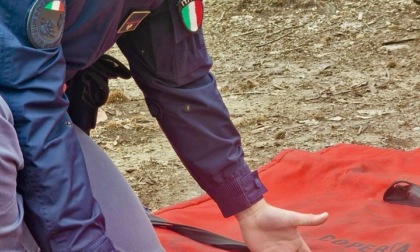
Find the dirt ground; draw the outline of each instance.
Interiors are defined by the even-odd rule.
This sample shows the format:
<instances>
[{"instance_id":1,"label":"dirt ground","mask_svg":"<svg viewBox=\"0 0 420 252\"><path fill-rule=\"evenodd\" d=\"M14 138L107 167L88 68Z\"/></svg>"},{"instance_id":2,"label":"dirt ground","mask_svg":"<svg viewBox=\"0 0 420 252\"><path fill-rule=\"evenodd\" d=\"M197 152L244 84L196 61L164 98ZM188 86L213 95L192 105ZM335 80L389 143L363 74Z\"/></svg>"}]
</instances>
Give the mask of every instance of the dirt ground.
<instances>
[{"instance_id":1,"label":"dirt ground","mask_svg":"<svg viewBox=\"0 0 420 252\"><path fill-rule=\"evenodd\" d=\"M206 0L205 5L206 12L204 28L208 50L214 61L213 71L217 78L220 90L234 122L241 134L247 162L254 169L267 162L282 149L295 148L313 151L339 143L353 143L408 150L420 147L420 6L409 0L346 1L342 0L319 1L289 0L244 0L240 1ZM93 139L102 146L121 170L146 205L153 210L191 198L203 193L191 178L174 153L154 119L150 116L141 94L133 80L124 81L116 80L111 83L112 94L107 104L101 108L98 127L92 132ZM109 53L124 61L117 48L113 48Z\"/></svg>"}]
</instances>

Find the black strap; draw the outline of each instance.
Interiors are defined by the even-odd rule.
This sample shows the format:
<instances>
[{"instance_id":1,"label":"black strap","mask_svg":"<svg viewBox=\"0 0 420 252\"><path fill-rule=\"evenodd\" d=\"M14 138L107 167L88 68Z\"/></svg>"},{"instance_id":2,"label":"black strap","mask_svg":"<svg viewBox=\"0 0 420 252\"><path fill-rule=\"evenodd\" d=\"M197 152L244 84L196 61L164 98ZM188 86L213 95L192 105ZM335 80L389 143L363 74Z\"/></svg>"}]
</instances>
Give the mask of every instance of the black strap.
<instances>
[{"instance_id":1,"label":"black strap","mask_svg":"<svg viewBox=\"0 0 420 252\"><path fill-rule=\"evenodd\" d=\"M165 228L178 233L184 236L201 243L221 249L228 251L237 252L248 252L250 251L245 244L245 243L238 241L216 234L209 231L185 225L173 223L153 215L149 215L150 220L155 227Z\"/></svg>"}]
</instances>

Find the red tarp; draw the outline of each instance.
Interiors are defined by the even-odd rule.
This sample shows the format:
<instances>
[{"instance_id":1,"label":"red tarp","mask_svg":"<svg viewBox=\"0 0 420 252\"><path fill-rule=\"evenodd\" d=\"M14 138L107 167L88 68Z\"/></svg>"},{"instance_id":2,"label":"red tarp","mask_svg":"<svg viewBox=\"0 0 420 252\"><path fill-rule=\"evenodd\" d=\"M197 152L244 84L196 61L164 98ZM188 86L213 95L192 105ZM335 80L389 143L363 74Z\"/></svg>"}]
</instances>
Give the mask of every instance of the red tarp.
<instances>
[{"instance_id":1,"label":"red tarp","mask_svg":"<svg viewBox=\"0 0 420 252\"><path fill-rule=\"evenodd\" d=\"M384 192L394 181L405 180L420 185L420 149L405 152L398 150L376 148L367 146L342 144L334 146L315 152L310 152L299 150L285 150L276 155L274 159L259 169L261 179L269 190L264 197L270 204L286 209L312 213L330 212L330 216L325 224L315 227L299 227L300 232L313 251L352 251L383 252L420 251L420 207L388 203L383 201ZM157 211L155 215L173 222L199 227L234 239L241 240L239 228L234 217L224 219L216 206L216 204L207 195ZM156 228L159 237L167 252L210 251L223 251L194 241L168 230Z\"/></svg>"}]
</instances>

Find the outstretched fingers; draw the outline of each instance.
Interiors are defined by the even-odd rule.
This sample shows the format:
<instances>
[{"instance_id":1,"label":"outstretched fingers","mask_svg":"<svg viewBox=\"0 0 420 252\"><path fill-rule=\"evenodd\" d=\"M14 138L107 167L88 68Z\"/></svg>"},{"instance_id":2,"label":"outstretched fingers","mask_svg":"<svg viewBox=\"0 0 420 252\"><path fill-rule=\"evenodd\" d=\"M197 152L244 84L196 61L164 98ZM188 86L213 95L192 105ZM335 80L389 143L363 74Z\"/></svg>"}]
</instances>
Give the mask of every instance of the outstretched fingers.
<instances>
[{"instance_id":1,"label":"outstretched fingers","mask_svg":"<svg viewBox=\"0 0 420 252\"><path fill-rule=\"evenodd\" d=\"M294 226L314 226L322 224L328 219L328 213L326 212L319 214L308 214L293 212L293 213L290 219L290 223Z\"/></svg>"}]
</instances>

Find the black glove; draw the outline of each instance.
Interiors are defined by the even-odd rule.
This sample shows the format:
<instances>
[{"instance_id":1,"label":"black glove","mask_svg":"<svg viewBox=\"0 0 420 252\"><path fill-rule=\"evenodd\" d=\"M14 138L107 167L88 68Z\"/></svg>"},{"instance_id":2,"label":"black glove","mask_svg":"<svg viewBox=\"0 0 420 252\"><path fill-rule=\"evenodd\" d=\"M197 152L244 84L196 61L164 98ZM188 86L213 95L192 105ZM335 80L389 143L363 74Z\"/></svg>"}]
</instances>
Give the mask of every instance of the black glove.
<instances>
[{"instance_id":1,"label":"black glove","mask_svg":"<svg viewBox=\"0 0 420 252\"><path fill-rule=\"evenodd\" d=\"M106 103L109 95L109 87L108 83L109 79L118 78L128 79L131 78L131 72L126 66L116 59L111 56L104 54L96 62L86 69L80 71L66 83L68 87L66 91L66 94L70 102L68 112L73 122L86 133L89 134L91 129L95 128L96 124L98 108Z\"/></svg>"}]
</instances>

